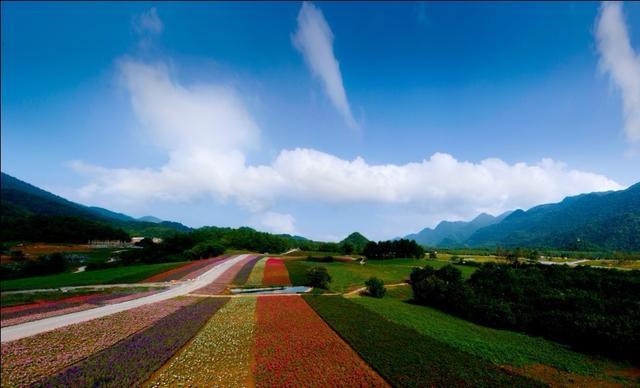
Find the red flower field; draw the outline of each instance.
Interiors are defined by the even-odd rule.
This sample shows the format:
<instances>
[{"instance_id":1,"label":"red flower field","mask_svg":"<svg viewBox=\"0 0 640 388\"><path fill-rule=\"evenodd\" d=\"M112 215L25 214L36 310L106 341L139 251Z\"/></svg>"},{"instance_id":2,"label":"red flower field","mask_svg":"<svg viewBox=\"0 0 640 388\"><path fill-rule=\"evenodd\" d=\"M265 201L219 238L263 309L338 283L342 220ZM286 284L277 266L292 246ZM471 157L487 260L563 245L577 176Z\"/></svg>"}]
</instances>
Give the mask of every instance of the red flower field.
<instances>
[{"instance_id":1,"label":"red flower field","mask_svg":"<svg viewBox=\"0 0 640 388\"><path fill-rule=\"evenodd\" d=\"M271 286L290 285L291 283L288 272L283 260L276 258L269 258L266 263L265 270L264 268L263 283L264 285Z\"/></svg>"},{"instance_id":2,"label":"red flower field","mask_svg":"<svg viewBox=\"0 0 640 388\"><path fill-rule=\"evenodd\" d=\"M256 310L257 324L255 335L255 365L254 369L255 383L257 387L306 386L306 387L347 386L352 387L387 386L386 382L363 361L311 308L300 296L263 296L258 298Z\"/></svg>"}]
</instances>

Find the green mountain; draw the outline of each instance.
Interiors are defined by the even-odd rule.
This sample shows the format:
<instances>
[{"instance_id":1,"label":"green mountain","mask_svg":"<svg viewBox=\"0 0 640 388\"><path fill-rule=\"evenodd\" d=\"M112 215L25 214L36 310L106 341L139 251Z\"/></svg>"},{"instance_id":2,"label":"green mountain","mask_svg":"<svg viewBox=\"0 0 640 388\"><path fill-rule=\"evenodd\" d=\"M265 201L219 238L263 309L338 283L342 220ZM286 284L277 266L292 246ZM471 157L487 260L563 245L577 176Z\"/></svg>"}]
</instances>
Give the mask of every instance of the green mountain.
<instances>
[{"instance_id":1,"label":"green mountain","mask_svg":"<svg viewBox=\"0 0 640 388\"><path fill-rule=\"evenodd\" d=\"M183 232L191 230L187 226L174 222L162 221L158 223L139 221L127 215L96 207L89 207L70 201L6 174L1 172L0 181L0 191L3 228L19 228L18 224L23 228L32 229L29 225L25 224L26 218L37 216L39 225L46 221L43 217L65 217L65 224L72 221L78 223L67 218L82 219L81 225L88 225L87 222L100 224L123 230L132 235L138 235L148 237L164 237L179 231ZM17 237L17 235L4 233L3 238ZM55 220L54 224L58 225L63 220L58 218L48 220Z\"/></svg>"},{"instance_id":2,"label":"green mountain","mask_svg":"<svg viewBox=\"0 0 640 388\"><path fill-rule=\"evenodd\" d=\"M625 190L593 193L569 197L558 203L537 206L526 211L516 210L499 223L482 228L473 233L465 242L470 246L515 246L552 247L566 249L584 249L597 248L613 250L640 251L640 182Z\"/></svg>"},{"instance_id":3,"label":"green mountain","mask_svg":"<svg viewBox=\"0 0 640 388\"><path fill-rule=\"evenodd\" d=\"M340 245L347 243L351 245L354 249L357 252L361 252L369 241L368 239L358 232L353 232L347 237L338 244L342 244Z\"/></svg>"},{"instance_id":4,"label":"green mountain","mask_svg":"<svg viewBox=\"0 0 640 388\"><path fill-rule=\"evenodd\" d=\"M144 216L137 219L138 221L156 223L160 223L164 221L156 217L148 215L149 216Z\"/></svg>"},{"instance_id":5,"label":"green mountain","mask_svg":"<svg viewBox=\"0 0 640 388\"><path fill-rule=\"evenodd\" d=\"M485 213L479 215L470 221L442 221L434 229L430 228L426 228L415 234L410 234L404 237L405 239L414 240L421 245L437 247L449 247L462 246L467 239L476 231L484 227L498 223L508 216L512 212L507 212L495 217Z\"/></svg>"}]
</instances>

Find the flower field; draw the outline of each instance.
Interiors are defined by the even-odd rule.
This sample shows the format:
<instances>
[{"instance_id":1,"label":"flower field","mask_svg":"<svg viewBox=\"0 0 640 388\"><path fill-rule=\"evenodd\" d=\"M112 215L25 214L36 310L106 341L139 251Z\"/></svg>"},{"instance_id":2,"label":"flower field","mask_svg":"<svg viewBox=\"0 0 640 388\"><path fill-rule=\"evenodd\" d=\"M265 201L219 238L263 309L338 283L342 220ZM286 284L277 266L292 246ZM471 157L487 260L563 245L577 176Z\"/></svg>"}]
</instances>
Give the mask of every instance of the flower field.
<instances>
[{"instance_id":1,"label":"flower field","mask_svg":"<svg viewBox=\"0 0 640 388\"><path fill-rule=\"evenodd\" d=\"M229 268L218 278L216 282L211 283L206 286L199 289L194 292L195 294L210 295L215 295L223 293L227 287L236 277L238 273L243 267L247 263L255 259L255 255L249 255Z\"/></svg>"},{"instance_id":2,"label":"flower field","mask_svg":"<svg viewBox=\"0 0 640 388\"><path fill-rule=\"evenodd\" d=\"M95 353L107 348L183 307L191 304L199 299L186 297L173 299L140 307L101 318L68 326L33 336L2 344L1 383L3 387L28 385L37 381L77 362Z\"/></svg>"},{"instance_id":3,"label":"flower field","mask_svg":"<svg viewBox=\"0 0 640 388\"><path fill-rule=\"evenodd\" d=\"M266 262L264 273L262 281L263 285L270 286L290 285L291 283L289 278L288 271L282 259L273 258L269 258Z\"/></svg>"},{"instance_id":4,"label":"flower field","mask_svg":"<svg viewBox=\"0 0 640 388\"><path fill-rule=\"evenodd\" d=\"M146 329L133 335L102 351L66 369L54 376L43 379L38 385L47 386L106 386L121 387L138 385L145 381L151 374L165 363L171 356L191 339L218 309L227 302L227 298L202 298L197 302L189 305L161 319Z\"/></svg>"},{"instance_id":5,"label":"flower field","mask_svg":"<svg viewBox=\"0 0 640 388\"><path fill-rule=\"evenodd\" d=\"M247 286L261 286L266 262L269 258L262 258L255 264L245 284Z\"/></svg>"},{"instance_id":6,"label":"flower field","mask_svg":"<svg viewBox=\"0 0 640 388\"><path fill-rule=\"evenodd\" d=\"M255 386L260 387L285 386L316 386L320 387L331 386L387 386L386 382L364 363L360 358L309 306L300 296L263 296L258 298L256 309L257 321L255 340L255 366L254 370Z\"/></svg>"},{"instance_id":7,"label":"flower field","mask_svg":"<svg viewBox=\"0 0 640 388\"><path fill-rule=\"evenodd\" d=\"M246 263L240 270L236 275L235 279L233 280L232 284L239 285L244 285L247 281L253 269L257 262L261 260L261 256L256 256Z\"/></svg>"},{"instance_id":8,"label":"flower field","mask_svg":"<svg viewBox=\"0 0 640 388\"><path fill-rule=\"evenodd\" d=\"M193 278L209 269L213 265L229 257L229 255L222 255L217 257L201 260L196 260L185 264L179 267L171 269L165 272L160 273L140 281L142 282L164 282L174 280L182 280L188 278Z\"/></svg>"},{"instance_id":9,"label":"flower field","mask_svg":"<svg viewBox=\"0 0 640 388\"><path fill-rule=\"evenodd\" d=\"M237 387L248 386L251 378L251 354L255 324L254 315L256 298L233 298L224 307L220 309L197 335L194 340L164 367L145 385L151 387L188 386L214 386Z\"/></svg>"},{"instance_id":10,"label":"flower field","mask_svg":"<svg viewBox=\"0 0 640 388\"><path fill-rule=\"evenodd\" d=\"M13 306L1 309L0 316L0 327L4 327L32 321L69 313L94 308L106 304L118 303L137 298L149 295L158 291L157 289L145 292L124 292L98 293L75 296L58 300L38 302L24 305Z\"/></svg>"}]
</instances>

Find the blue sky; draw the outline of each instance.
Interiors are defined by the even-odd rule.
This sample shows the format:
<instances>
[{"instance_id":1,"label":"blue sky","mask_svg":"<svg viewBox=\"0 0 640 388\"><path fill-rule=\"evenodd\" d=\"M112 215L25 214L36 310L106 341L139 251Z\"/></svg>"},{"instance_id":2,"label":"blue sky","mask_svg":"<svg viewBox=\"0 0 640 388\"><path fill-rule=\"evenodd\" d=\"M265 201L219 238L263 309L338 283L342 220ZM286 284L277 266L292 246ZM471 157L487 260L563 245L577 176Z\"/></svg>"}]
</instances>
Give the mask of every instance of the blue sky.
<instances>
[{"instance_id":1,"label":"blue sky","mask_svg":"<svg viewBox=\"0 0 640 388\"><path fill-rule=\"evenodd\" d=\"M638 181L640 168L640 24L640 4L554 3L149 3L2 3L2 171L81 203L102 206L136 216L149 214L193 225L250 225L259 229L300 234L318 239L339 239L356 229L377 240L407 234L446 219L470 219L483 210L494 214L517 207L525 208L581 192L623 188Z\"/></svg>"}]
</instances>

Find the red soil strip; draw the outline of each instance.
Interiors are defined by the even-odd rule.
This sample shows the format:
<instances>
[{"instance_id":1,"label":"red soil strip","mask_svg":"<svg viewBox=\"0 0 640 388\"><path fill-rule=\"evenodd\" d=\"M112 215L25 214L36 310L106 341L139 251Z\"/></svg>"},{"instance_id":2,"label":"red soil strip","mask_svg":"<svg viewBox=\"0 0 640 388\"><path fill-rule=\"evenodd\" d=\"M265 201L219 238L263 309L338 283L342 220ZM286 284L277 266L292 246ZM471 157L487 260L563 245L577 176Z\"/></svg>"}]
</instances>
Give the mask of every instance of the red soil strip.
<instances>
[{"instance_id":1,"label":"red soil strip","mask_svg":"<svg viewBox=\"0 0 640 388\"><path fill-rule=\"evenodd\" d=\"M256 387L290 386L321 387L336 386L355 387L388 386L384 380L375 372L321 319L300 296L271 296L269 297L258 297L256 309L255 356L254 374Z\"/></svg>"},{"instance_id":2,"label":"red soil strip","mask_svg":"<svg viewBox=\"0 0 640 388\"><path fill-rule=\"evenodd\" d=\"M231 267L224 272L216 281L211 283L206 286L199 289L193 292L194 294L215 295L220 294L224 292L228 285L232 283L236 277L238 273L244 266L248 262L255 259L257 255L248 255L246 258L236 263Z\"/></svg>"},{"instance_id":3,"label":"red soil strip","mask_svg":"<svg viewBox=\"0 0 640 388\"><path fill-rule=\"evenodd\" d=\"M162 282L176 280L180 280L186 278L195 278L194 273L198 273L201 270L230 256L228 255L222 255L217 257L201 260L192 261L183 265L155 275L141 281L141 283L152 282Z\"/></svg>"},{"instance_id":4,"label":"red soil strip","mask_svg":"<svg viewBox=\"0 0 640 388\"><path fill-rule=\"evenodd\" d=\"M290 285L291 283L288 272L283 260L276 258L269 258L266 263L263 276L263 285L275 286L279 286Z\"/></svg>"}]
</instances>

